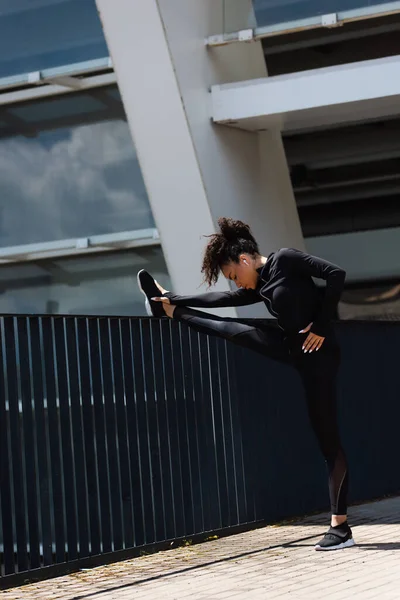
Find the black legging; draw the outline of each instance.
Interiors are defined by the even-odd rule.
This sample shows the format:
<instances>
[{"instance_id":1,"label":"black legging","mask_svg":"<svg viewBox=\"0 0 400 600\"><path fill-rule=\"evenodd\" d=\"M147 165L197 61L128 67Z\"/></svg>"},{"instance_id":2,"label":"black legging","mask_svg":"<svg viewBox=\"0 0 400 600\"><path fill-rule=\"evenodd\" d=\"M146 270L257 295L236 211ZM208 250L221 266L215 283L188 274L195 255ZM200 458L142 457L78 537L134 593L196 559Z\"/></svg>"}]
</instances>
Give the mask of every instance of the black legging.
<instances>
[{"instance_id":1,"label":"black legging","mask_svg":"<svg viewBox=\"0 0 400 600\"><path fill-rule=\"evenodd\" d=\"M198 332L223 338L243 347L253 350L272 359L292 365L298 370L305 390L309 417L321 450L328 466L329 478L329 489L332 515L347 515L348 472L346 458L341 445L336 412L336 380L340 359L340 349L333 333L327 336L320 350L305 354L302 350L302 343L308 334L298 334L286 338L282 332L261 319L239 320L212 315L185 307L177 306L174 312L174 318L187 324Z\"/></svg>"}]
</instances>

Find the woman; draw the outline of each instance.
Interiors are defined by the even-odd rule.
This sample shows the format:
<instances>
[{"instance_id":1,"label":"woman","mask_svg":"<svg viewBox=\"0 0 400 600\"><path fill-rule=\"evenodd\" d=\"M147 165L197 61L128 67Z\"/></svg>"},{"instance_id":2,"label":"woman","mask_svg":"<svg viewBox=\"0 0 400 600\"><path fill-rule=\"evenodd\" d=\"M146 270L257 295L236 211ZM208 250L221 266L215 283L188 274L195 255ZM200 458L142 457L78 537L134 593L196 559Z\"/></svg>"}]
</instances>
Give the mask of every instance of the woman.
<instances>
[{"instance_id":1,"label":"woman","mask_svg":"<svg viewBox=\"0 0 400 600\"><path fill-rule=\"evenodd\" d=\"M166 291L144 270L138 274L139 285L145 296L149 314L156 316L167 316L184 322L198 331L224 338L276 360L292 364L299 372L305 391L309 416L320 447L328 466L331 509L331 527L322 540L315 546L315 550L332 550L353 546L354 542L347 518L348 469L345 455L341 445L336 415L336 381L340 358L340 350L334 335L332 323L345 280L344 270L328 262L293 249L282 249L266 257L262 256L248 225L228 218L221 218L218 222L221 232L211 235L204 256L202 270L206 282L211 285L217 281L220 272L239 287L237 291L215 292L191 296L179 296ZM271 314L277 318L280 329L273 329L258 319L255 325L249 320L239 321L207 314L187 307L205 308L249 305L258 302L264 302ZM323 291L314 284L313 277L326 280L326 286Z\"/></svg>"}]
</instances>

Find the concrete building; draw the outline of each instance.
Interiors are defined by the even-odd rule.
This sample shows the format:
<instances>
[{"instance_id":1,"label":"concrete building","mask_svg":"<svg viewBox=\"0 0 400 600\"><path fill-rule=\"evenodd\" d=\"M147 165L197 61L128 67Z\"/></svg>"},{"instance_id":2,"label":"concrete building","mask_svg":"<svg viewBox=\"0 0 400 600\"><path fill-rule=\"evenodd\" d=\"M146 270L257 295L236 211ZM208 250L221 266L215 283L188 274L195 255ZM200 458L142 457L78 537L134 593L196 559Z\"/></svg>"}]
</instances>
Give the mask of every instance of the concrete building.
<instances>
[{"instance_id":1,"label":"concrete building","mask_svg":"<svg viewBox=\"0 0 400 600\"><path fill-rule=\"evenodd\" d=\"M1 284L0 307L2 313L143 314L143 303L134 283L137 269L148 268L164 285L182 293L202 292L200 268L206 234L214 232L219 215L231 216L249 222L264 254L285 246L298 247L342 265L349 274L339 313L342 318L396 318L400 313L400 2L269 0L5 0L0 4L0 237ZM265 316L264 306L225 310L225 315ZM217 287L228 290L228 282L220 280Z\"/></svg>"}]
</instances>

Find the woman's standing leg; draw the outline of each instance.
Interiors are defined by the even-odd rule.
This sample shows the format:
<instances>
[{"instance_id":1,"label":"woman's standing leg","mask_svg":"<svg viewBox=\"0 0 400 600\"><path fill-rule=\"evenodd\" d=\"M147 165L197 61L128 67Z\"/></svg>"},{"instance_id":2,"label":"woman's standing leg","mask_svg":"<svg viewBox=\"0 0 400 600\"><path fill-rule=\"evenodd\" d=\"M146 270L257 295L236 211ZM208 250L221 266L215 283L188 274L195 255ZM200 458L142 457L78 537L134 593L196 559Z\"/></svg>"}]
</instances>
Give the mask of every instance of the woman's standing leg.
<instances>
[{"instance_id":1,"label":"woman's standing leg","mask_svg":"<svg viewBox=\"0 0 400 600\"><path fill-rule=\"evenodd\" d=\"M347 460L341 443L337 415L337 375L340 362L340 348L335 341L327 339L320 350L311 354L305 354L297 359L297 367L301 377L305 391L309 417L319 445L327 464L330 501L332 516L331 529L325 537L325 546L320 543L315 549L333 549L354 544L347 521L347 499L349 478ZM334 539L336 534L338 540Z\"/></svg>"},{"instance_id":2,"label":"woman's standing leg","mask_svg":"<svg viewBox=\"0 0 400 600\"><path fill-rule=\"evenodd\" d=\"M341 445L336 410L336 381L340 358L340 350L337 344L331 342L314 354L302 354L297 351L291 357L281 331L274 327L262 324L258 328L251 324L257 320L238 320L225 318L184 307L174 307L173 317L199 332L223 338L243 347L250 349L275 360L289 364L295 364L300 374L306 394L309 417L320 447L328 466L329 476L329 485L332 513L340 521L345 520L347 511L348 470L344 452Z\"/></svg>"}]
</instances>

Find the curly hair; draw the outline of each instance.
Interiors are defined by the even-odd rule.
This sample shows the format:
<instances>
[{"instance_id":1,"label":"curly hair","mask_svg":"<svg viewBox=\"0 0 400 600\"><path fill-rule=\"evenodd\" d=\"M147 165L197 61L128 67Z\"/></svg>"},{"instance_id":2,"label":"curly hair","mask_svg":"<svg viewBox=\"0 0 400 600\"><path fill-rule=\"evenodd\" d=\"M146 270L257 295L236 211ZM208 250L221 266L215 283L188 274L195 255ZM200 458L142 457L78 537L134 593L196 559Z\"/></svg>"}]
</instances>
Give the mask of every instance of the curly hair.
<instances>
[{"instance_id":1,"label":"curly hair","mask_svg":"<svg viewBox=\"0 0 400 600\"><path fill-rule=\"evenodd\" d=\"M216 283L222 267L232 261L238 263L240 254L247 253L253 256L259 254L259 250L258 245L250 230L250 227L242 221L223 217L218 219L218 223L220 232L207 236L210 240L205 248L202 267L201 271L204 275L204 281L210 286Z\"/></svg>"}]
</instances>

